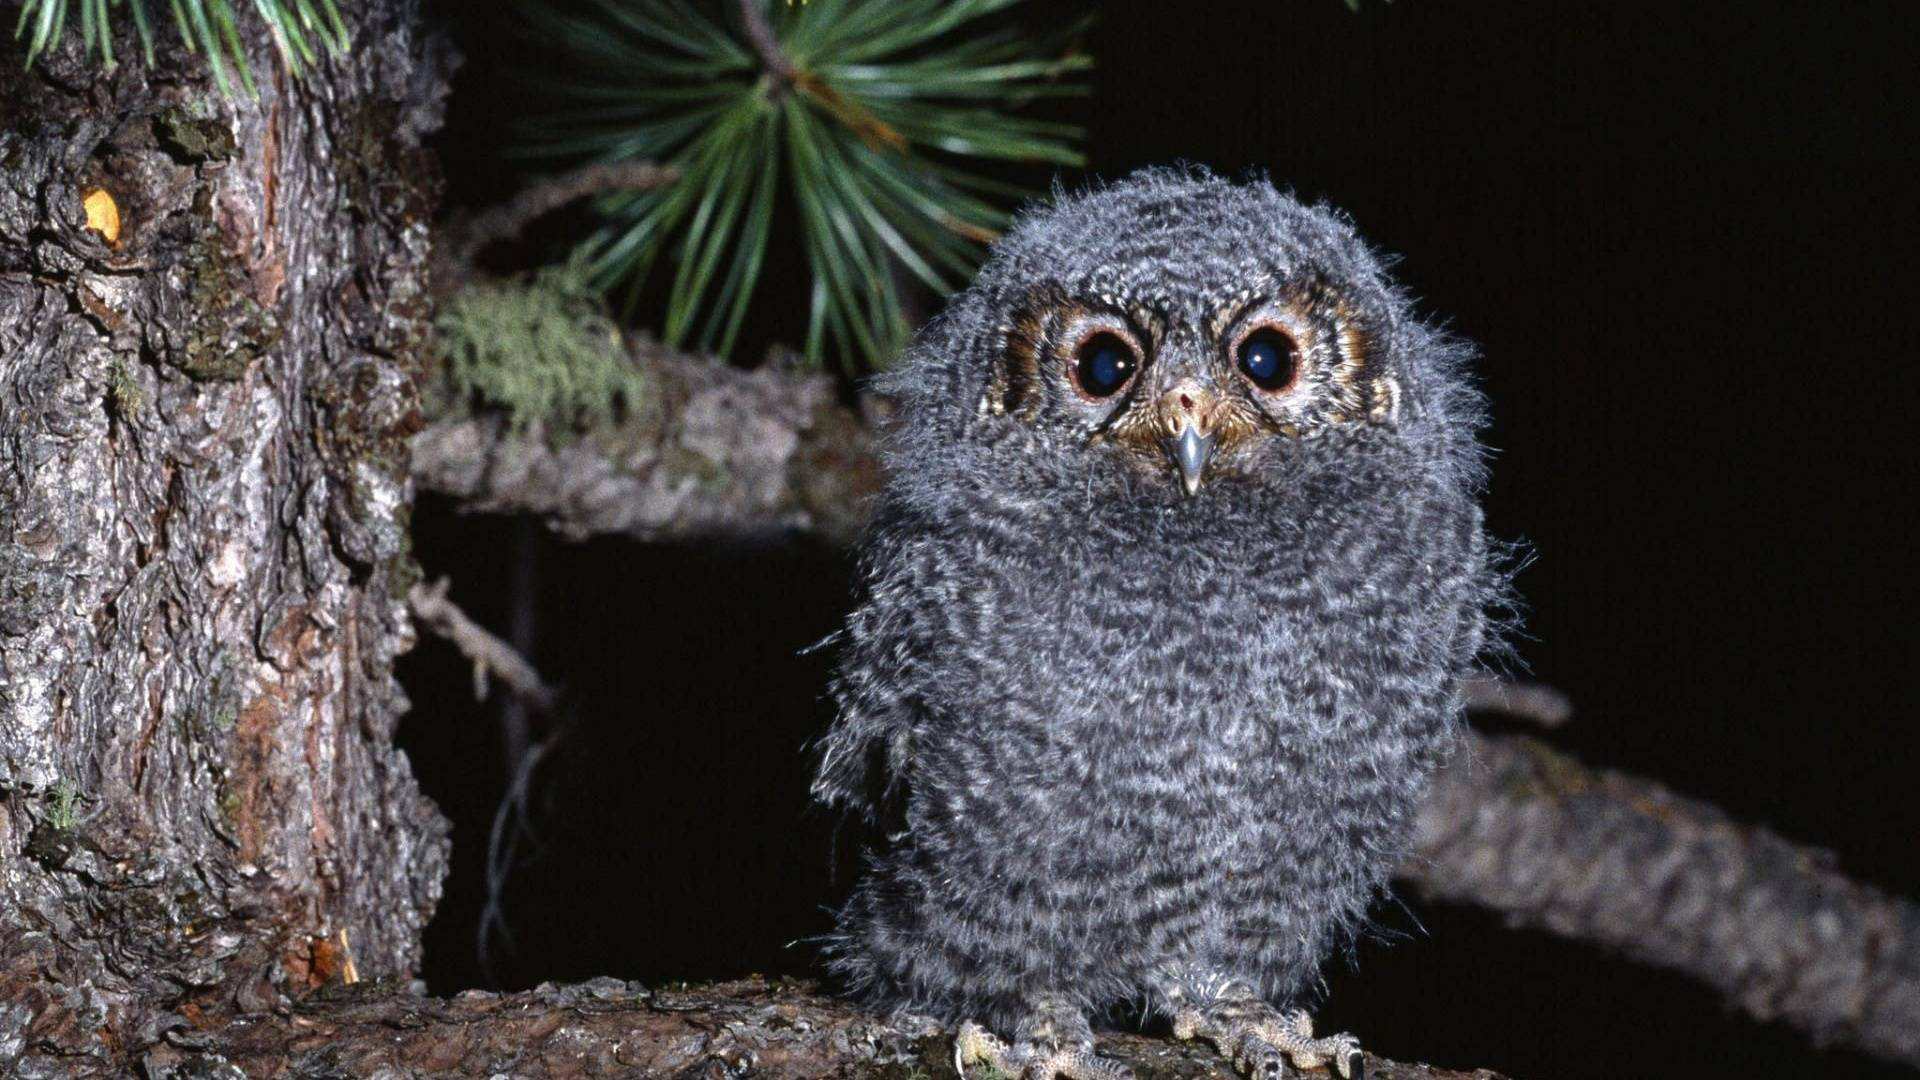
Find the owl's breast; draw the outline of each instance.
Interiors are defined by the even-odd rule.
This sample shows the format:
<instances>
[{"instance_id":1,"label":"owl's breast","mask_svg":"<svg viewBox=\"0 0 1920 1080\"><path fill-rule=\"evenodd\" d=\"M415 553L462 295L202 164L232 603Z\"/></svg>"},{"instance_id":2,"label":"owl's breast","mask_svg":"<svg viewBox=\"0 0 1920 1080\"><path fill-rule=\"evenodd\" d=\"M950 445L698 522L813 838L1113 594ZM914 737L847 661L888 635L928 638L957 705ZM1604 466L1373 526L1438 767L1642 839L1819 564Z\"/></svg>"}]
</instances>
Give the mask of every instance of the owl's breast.
<instances>
[{"instance_id":1,"label":"owl's breast","mask_svg":"<svg viewBox=\"0 0 1920 1080\"><path fill-rule=\"evenodd\" d=\"M1006 944L994 961L1027 973L1072 971L1099 985L1133 986L1170 964L1256 972L1276 994L1297 986L1384 879L1427 772L1449 734L1460 627L1471 624L1478 519L1455 516L1431 499L1387 499L1363 512L1295 518L1240 512L1155 519L1075 505L984 503L975 513L897 531L873 563L873 595L849 628L855 648L842 677L843 729L881 732L907 816L886 865L899 892L901 926L953 928L943 947L971 956L984 939Z\"/></svg>"},{"instance_id":2,"label":"owl's breast","mask_svg":"<svg viewBox=\"0 0 1920 1080\"><path fill-rule=\"evenodd\" d=\"M1313 788L1337 773L1386 776L1397 789L1416 787L1450 730L1458 627L1479 598L1461 584L1473 573L1478 522L1401 491L1362 512L1290 519L1222 514L1159 522L1154 529L1087 519L1069 541L1034 546L1002 568L998 589L1017 630L998 640L996 665L1022 674L1004 690L1046 733L1045 747L1100 785L1126 785L1156 798L1184 785L1209 805L1232 799L1241 809L1283 816L1329 797Z\"/></svg>"}]
</instances>

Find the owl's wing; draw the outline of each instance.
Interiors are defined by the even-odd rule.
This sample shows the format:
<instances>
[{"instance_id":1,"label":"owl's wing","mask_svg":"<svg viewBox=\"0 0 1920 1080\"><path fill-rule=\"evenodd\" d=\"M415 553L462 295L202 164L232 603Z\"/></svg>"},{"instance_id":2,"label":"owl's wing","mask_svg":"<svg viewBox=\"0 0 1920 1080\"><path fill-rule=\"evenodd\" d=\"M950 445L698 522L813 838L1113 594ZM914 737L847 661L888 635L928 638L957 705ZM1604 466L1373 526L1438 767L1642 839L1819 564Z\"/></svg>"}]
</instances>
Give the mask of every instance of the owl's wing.
<instances>
[{"instance_id":1,"label":"owl's wing","mask_svg":"<svg viewBox=\"0 0 1920 1080\"><path fill-rule=\"evenodd\" d=\"M820 745L821 757L811 790L817 800L875 821L888 816L910 780L915 723L925 713L929 675L925 660L934 654L938 599L928 594L920 577L926 568L937 564L926 529L882 506L869 532L863 550L863 594L844 631L841 660L831 690L839 706L839 717Z\"/></svg>"}]
</instances>

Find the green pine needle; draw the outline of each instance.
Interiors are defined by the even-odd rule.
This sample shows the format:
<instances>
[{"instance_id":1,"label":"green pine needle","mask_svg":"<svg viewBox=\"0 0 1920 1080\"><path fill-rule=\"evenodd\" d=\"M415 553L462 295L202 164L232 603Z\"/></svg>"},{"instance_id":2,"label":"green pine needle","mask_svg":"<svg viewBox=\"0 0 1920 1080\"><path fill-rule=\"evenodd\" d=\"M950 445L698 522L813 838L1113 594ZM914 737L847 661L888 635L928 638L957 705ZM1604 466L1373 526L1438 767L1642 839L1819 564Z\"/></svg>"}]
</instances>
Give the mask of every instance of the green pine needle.
<instances>
[{"instance_id":1,"label":"green pine needle","mask_svg":"<svg viewBox=\"0 0 1920 1080\"><path fill-rule=\"evenodd\" d=\"M690 0L586 0L587 14L565 14L541 0L521 0L521 11L565 60L534 80L554 104L521 137L523 151L553 159L615 162L649 159L678 168L681 179L664 190L606 196L598 205L605 223L583 246L596 282L634 296L657 271L667 275L662 337L671 345L729 352L755 302L766 302L760 279L776 214L795 213L812 276L806 354L816 364L832 352L852 371L884 364L909 333L899 295L903 273L942 295L964 284L1008 217L1007 206L1034 192L970 171L969 162L989 160L1076 167L1081 129L1013 114L1033 101L1087 93L1081 75L1092 61L1069 47L1085 23L1040 38L985 19L1020 0L756 0L795 76L785 80L755 51L734 3L695 3Z\"/></svg>"},{"instance_id":2,"label":"green pine needle","mask_svg":"<svg viewBox=\"0 0 1920 1080\"><path fill-rule=\"evenodd\" d=\"M41 53L59 39L71 9L78 6L81 37L86 48L97 49L104 66L110 70L117 64L112 49L112 11L124 8L130 12L147 64L153 63L153 41L146 0L23 0L14 36L27 38L26 63L30 66ZM315 39L332 55L339 55L349 47L349 36L333 0L250 0L254 14L265 23L282 62L297 76L303 65L316 61ZM249 93L257 93L229 0L167 0L177 29L188 50L205 54L220 91L230 95L229 66L236 72Z\"/></svg>"}]
</instances>

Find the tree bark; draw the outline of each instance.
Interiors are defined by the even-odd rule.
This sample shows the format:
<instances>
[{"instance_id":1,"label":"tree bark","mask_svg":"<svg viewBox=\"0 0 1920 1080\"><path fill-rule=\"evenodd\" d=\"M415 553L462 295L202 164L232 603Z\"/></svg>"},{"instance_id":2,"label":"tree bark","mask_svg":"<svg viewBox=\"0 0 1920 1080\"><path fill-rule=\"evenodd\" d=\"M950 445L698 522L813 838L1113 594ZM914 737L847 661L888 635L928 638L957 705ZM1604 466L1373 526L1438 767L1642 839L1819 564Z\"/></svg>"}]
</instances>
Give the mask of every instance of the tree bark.
<instances>
[{"instance_id":1,"label":"tree bark","mask_svg":"<svg viewBox=\"0 0 1920 1080\"><path fill-rule=\"evenodd\" d=\"M419 424L416 387L429 327L424 275L434 173L418 141L437 124L446 65L419 33L415 0L357 3L353 56L286 78L255 19L241 19L259 97L218 95L203 60L165 43L154 67L128 62L108 74L72 40L25 71L16 47L0 60L0 1074L123 1074L128 1053L196 1020L247 1011L347 976L404 978L414 968L447 860L446 827L390 741L405 700L391 673L394 656L410 646L407 441ZM117 53L138 50L124 26Z\"/></svg>"},{"instance_id":2,"label":"tree bark","mask_svg":"<svg viewBox=\"0 0 1920 1080\"><path fill-rule=\"evenodd\" d=\"M934 1028L878 1018L843 1000L821 996L804 982L748 979L730 983L654 989L610 978L510 995L470 992L449 1000L419 998L381 988L356 989L239 1021L216 1031L185 1033L143 1061L148 1080L243 1075L249 1077L306 1076L488 1078L502 1075L524 1080L648 1077L726 1080L735 1077L858 1080L955 1080L952 1037ZM1130 1065L1139 1077L1185 1080L1233 1075L1228 1063L1206 1046L1131 1034L1102 1034L1097 1049ZM1367 1056L1366 1075L1385 1080L1498 1080L1498 1074L1483 1070L1467 1074ZM968 1074L978 1080L987 1072L975 1065ZM1322 1068L1304 1076L1332 1076Z\"/></svg>"}]
</instances>

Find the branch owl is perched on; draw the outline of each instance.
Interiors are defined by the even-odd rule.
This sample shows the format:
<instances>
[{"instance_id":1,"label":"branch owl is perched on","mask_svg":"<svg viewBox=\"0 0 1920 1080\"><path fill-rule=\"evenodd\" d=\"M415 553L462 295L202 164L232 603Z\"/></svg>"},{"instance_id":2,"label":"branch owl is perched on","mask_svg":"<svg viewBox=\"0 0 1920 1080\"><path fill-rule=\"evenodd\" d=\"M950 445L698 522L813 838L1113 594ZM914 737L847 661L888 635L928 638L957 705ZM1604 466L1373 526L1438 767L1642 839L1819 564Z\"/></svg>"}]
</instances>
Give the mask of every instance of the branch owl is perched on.
<instances>
[{"instance_id":1,"label":"branch owl is perched on","mask_svg":"<svg viewBox=\"0 0 1920 1080\"><path fill-rule=\"evenodd\" d=\"M881 387L901 405L887 452L891 478L863 546L864 599L851 617L815 794L892 830L842 914L833 965L868 999L961 1024L959 1055L1010 1072L1107 1080L1127 1070L1092 1053L1088 1017L1129 1001L1173 1017L1176 1036L1206 1038L1252 1076L1328 1062L1348 1075L1361 1061L1352 1037L1315 1038L1305 1012L1287 1012L1330 951L1348 942L1392 866L1426 777L1449 746L1459 708L1458 681L1481 648L1487 606L1502 590L1474 499L1482 478L1479 400L1462 371L1468 350L1423 323L1343 217L1258 184L1235 185L1200 172L1153 170L1025 216Z\"/></svg>"}]
</instances>

